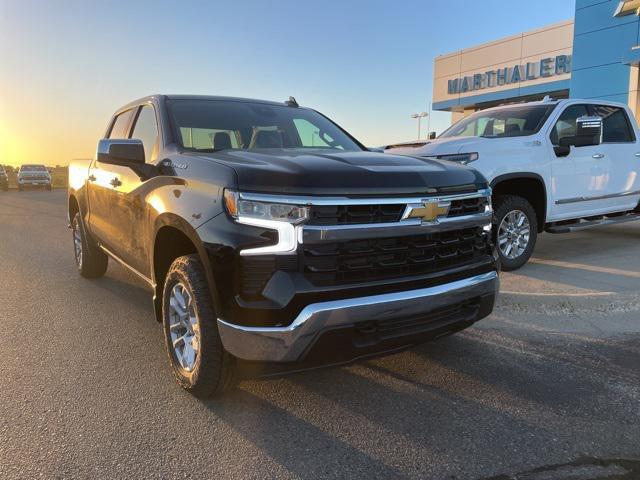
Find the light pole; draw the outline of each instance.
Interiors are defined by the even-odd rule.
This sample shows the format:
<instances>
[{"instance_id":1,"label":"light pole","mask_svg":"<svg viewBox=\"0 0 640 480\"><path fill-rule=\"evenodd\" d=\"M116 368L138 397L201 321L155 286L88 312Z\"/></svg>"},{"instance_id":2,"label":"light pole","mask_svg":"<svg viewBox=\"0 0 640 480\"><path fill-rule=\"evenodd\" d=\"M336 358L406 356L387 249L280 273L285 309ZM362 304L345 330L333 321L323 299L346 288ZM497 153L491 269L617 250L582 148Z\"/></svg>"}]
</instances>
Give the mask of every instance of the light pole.
<instances>
[{"instance_id":1,"label":"light pole","mask_svg":"<svg viewBox=\"0 0 640 480\"><path fill-rule=\"evenodd\" d=\"M420 140L421 128L421 119L425 117L427 117L430 115L426 112L423 112L419 113L415 113L410 116L410 118L413 118L418 120L418 140Z\"/></svg>"}]
</instances>

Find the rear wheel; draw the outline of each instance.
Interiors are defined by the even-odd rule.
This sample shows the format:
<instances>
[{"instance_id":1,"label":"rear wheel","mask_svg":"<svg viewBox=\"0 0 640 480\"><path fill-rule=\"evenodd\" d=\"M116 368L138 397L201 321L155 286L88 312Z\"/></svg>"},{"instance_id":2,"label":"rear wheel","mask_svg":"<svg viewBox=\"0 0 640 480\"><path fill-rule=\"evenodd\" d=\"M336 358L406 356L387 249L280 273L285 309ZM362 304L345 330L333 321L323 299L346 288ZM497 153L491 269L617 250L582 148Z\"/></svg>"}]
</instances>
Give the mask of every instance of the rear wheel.
<instances>
[{"instance_id":1,"label":"rear wheel","mask_svg":"<svg viewBox=\"0 0 640 480\"><path fill-rule=\"evenodd\" d=\"M178 258L173 262L166 277L163 292L163 321L165 341L170 363L175 379L185 390L198 397L205 398L221 394L235 385L235 366L232 358L223 348L217 326L217 321L203 266L197 255L187 255Z\"/></svg>"},{"instance_id":2,"label":"rear wheel","mask_svg":"<svg viewBox=\"0 0 640 480\"><path fill-rule=\"evenodd\" d=\"M82 276L88 278L98 278L103 276L106 272L108 265L108 257L85 231L80 213L76 213L72 222L72 234L74 249L74 256L77 269Z\"/></svg>"},{"instance_id":3,"label":"rear wheel","mask_svg":"<svg viewBox=\"0 0 640 480\"><path fill-rule=\"evenodd\" d=\"M493 232L503 271L510 271L515 270L527 263L533 252L537 238L537 217L531 204L523 197L508 195L494 198L494 211Z\"/></svg>"}]
</instances>

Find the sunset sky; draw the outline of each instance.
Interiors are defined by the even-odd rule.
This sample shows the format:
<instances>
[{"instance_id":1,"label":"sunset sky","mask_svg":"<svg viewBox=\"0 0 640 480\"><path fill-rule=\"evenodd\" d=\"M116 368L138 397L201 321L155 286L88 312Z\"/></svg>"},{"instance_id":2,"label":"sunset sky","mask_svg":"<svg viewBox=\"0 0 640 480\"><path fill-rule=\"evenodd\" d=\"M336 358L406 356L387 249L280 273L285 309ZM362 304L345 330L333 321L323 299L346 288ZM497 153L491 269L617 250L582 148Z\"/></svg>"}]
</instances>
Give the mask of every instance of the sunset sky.
<instances>
[{"instance_id":1,"label":"sunset sky","mask_svg":"<svg viewBox=\"0 0 640 480\"><path fill-rule=\"evenodd\" d=\"M432 70L434 56L573 17L574 0L406 1L265 1L221 2L0 0L0 164L18 165L27 162L65 165L71 158L91 158L113 110L133 99L154 93L193 93L283 100L293 94L302 105L314 107L335 120L369 146L416 139L416 123L408 115L425 110L431 94ZM435 113L431 129L440 131L449 124L449 114Z\"/></svg>"}]
</instances>

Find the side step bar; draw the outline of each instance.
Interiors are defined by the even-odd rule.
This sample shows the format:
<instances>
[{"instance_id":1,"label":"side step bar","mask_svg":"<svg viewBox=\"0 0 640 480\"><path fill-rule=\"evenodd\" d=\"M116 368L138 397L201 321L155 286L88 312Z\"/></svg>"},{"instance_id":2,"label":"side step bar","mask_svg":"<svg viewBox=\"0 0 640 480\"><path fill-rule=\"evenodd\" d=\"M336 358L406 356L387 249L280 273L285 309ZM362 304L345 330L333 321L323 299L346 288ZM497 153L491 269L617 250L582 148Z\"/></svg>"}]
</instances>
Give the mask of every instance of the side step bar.
<instances>
[{"instance_id":1,"label":"side step bar","mask_svg":"<svg viewBox=\"0 0 640 480\"><path fill-rule=\"evenodd\" d=\"M640 213L629 213L622 215L609 217L605 216L597 220L579 220L573 223L561 224L553 224L545 228L545 232L556 234L577 232L588 229L593 227L623 223L640 220Z\"/></svg>"}]
</instances>

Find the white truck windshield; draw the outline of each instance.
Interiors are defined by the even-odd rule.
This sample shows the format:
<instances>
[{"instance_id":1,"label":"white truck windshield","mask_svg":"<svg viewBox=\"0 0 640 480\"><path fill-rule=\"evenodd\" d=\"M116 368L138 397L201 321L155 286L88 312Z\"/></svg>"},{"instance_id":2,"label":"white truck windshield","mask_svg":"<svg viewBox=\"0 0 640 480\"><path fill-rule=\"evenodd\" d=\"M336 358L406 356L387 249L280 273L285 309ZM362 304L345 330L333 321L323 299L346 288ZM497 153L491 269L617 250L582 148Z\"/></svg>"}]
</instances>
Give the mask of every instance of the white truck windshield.
<instances>
[{"instance_id":1,"label":"white truck windshield","mask_svg":"<svg viewBox=\"0 0 640 480\"><path fill-rule=\"evenodd\" d=\"M492 138L526 136L536 134L541 128L556 105L536 105L534 106L518 106L477 112L453 125L442 134L439 138L466 137L487 137Z\"/></svg>"}]
</instances>

